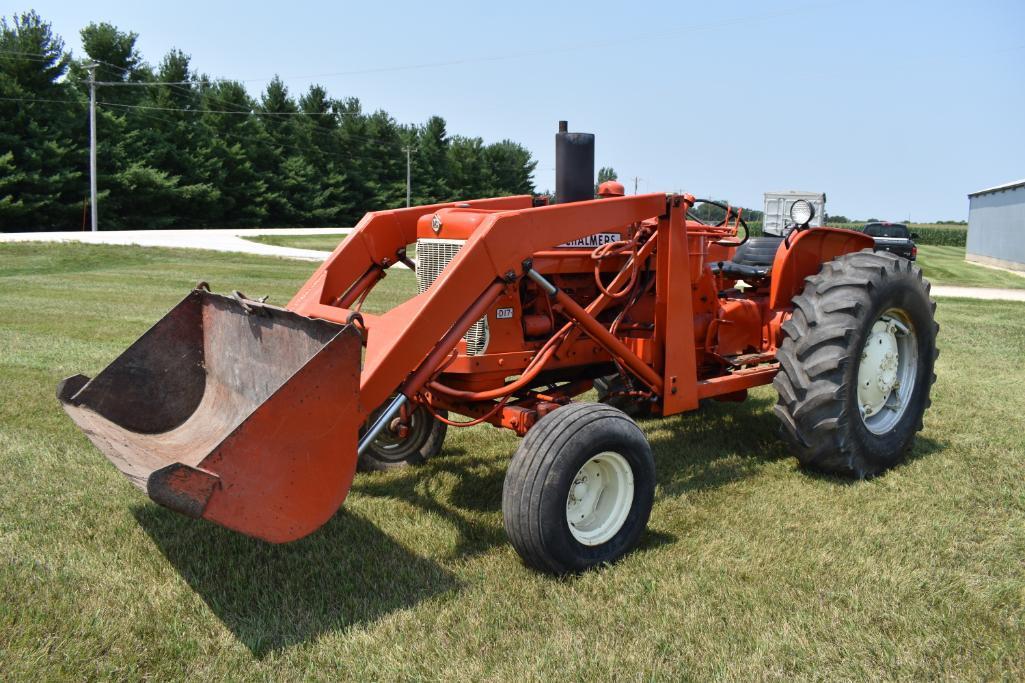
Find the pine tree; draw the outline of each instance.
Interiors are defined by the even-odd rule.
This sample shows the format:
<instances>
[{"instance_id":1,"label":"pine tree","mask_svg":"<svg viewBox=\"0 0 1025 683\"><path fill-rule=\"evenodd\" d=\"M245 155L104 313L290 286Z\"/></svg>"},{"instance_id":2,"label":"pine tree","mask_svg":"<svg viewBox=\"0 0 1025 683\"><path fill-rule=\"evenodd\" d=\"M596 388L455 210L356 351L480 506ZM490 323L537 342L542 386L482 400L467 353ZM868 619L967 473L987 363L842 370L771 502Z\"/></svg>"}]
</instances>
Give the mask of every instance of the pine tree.
<instances>
[{"instance_id":1,"label":"pine tree","mask_svg":"<svg viewBox=\"0 0 1025 683\"><path fill-rule=\"evenodd\" d=\"M400 128L391 116L379 109L367 118L367 146L363 157L368 171L368 177L373 193L369 206L361 207L365 211L400 207L405 205L406 187L406 156L403 150L405 143Z\"/></svg>"},{"instance_id":2,"label":"pine tree","mask_svg":"<svg viewBox=\"0 0 1025 683\"><path fill-rule=\"evenodd\" d=\"M297 225L301 224L312 201L310 186L313 181L312 167L305 161L297 144L298 136L296 113L298 108L281 79L275 76L265 89L258 110L268 137L268 147L266 153L255 158L256 169L266 183L265 200L267 211L265 223L278 226Z\"/></svg>"},{"instance_id":3,"label":"pine tree","mask_svg":"<svg viewBox=\"0 0 1025 683\"><path fill-rule=\"evenodd\" d=\"M509 140L505 140L487 146L484 151L486 162L494 179L494 183L490 189L494 196L525 194L533 192L532 174L536 167L537 162L531 159L530 152L521 145Z\"/></svg>"},{"instance_id":4,"label":"pine tree","mask_svg":"<svg viewBox=\"0 0 1025 683\"><path fill-rule=\"evenodd\" d=\"M247 226L260 225L267 214L266 198L267 184L256 170L270 152L270 140L259 117L251 115L255 107L242 84L235 82L218 82L202 86L199 106L206 111L198 118L203 140L198 151L204 162L208 182L221 189L218 211L209 219L217 224Z\"/></svg>"},{"instance_id":5,"label":"pine tree","mask_svg":"<svg viewBox=\"0 0 1025 683\"><path fill-rule=\"evenodd\" d=\"M414 148L412 195L416 204L532 191L534 163L526 149L507 140L487 146L480 138L449 136L444 118L431 116L423 125L400 125L386 111L364 112L358 98L332 99L322 86L314 85L295 102L280 78L271 81L257 103L238 82L212 81L194 74L188 54L172 49L154 70L137 51L138 36L107 23L92 23L81 30L84 58L72 61L59 37L33 11L0 22L0 117L0 229L79 228L88 193L87 158L88 146L87 63L96 63L98 86L98 160L101 224L106 228L199 227L229 225L351 225L366 211L404 206L406 194L406 146Z\"/></svg>"},{"instance_id":6,"label":"pine tree","mask_svg":"<svg viewBox=\"0 0 1025 683\"><path fill-rule=\"evenodd\" d=\"M75 229L81 227L82 203L88 189L84 179L85 154L81 142L86 132L86 109L69 85L61 80L67 72L70 59L64 52L64 43L34 11L14 16L11 22L0 18L0 99L0 149L0 159L12 172L0 176L0 230Z\"/></svg>"},{"instance_id":7,"label":"pine tree","mask_svg":"<svg viewBox=\"0 0 1025 683\"><path fill-rule=\"evenodd\" d=\"M154 108L136 110L140 128L136 130L139 169L134 178L153 180L154 184L140 188L153 190L152 200L165 202L161 211L138 217L141 222L134 227L202 227L215 224L215 218L221 215L222 188L215 183L215 163L203 156L202 150L208 147L209 130L201 125L197 111L200 107L199 95L190 66L190 58L179 50L171 50L163 59L154 76L160 83L176 83L145 88L146 95L141 106ZM157 170L159 175L142 173L145 168Z\"/></svg>"},{"instance_id":8,"label":"pine tree","mask_svg":"<svg viewBox=\"0 0 1025 683\"><path fill-rule=\"evenodd\" d=\"M127 229L143 227L164 227L174 219L164 214L166 203L172 199L178 178L145 163L146 153L139 131L145 129L147 121L140 110L129 108L140 103L145 96L145 90L135 87L99 86L97 113L97 185L99 190L101 225L104 229ZM69 72L72 83L83 84L88 76L87 63L95 64L96 81L103 83L141 83L154 77L136 49L137 34L123 31L108 23L91 23L79 32L87 58L73 63Z\"/></svg>"},{"instance_id":9,"label":"pine tree","mask_svg":"<svg viewBox=\"0 0 1025 683\"><path fill-rule=\"evenodd\" d=\"M614 181L618 180L618 176L615 170L611 167L603 167L598 170L597 183L600 184L607 181Z\"/></svg>"},{"instance_id":10,"label":"pine tree","mask_svg":"<svg viewBox=\"0 0 1025 683\"><path fill-rule=\"evenodd\" d=\"M432 115L424 125L418 128L410 142L416 149L412 160L413 174L413 182L412 195L414 204L428 204L450 200L452 193L448 181L448 149L449 141L447 135L446 124L443 118Z\"/></svg>"},{"instance_id":11,"label":"pine tree","mask_svg":"<svg viewBox=\"0 0 1025 683\"><path fill-rule=\"evenodd\" d=\"M300 110L308 116L299 117L303 125L303 141L307 151L304 158L313 170L318 190L306 210L307 222L316 225L338 225L346 222L353 209L344 159L342 137L339 133L340 106L329 98L325 89L318 85L314 85L299 99Z\"/></svg>"},{"instance_id":12,"label":"pine tree","mask_svg":"<svg viewBox=\"0 0 1025 683\"><path fill-rule=\"evenodd\" d=\"M485 159L483 139L476 137L454 136L449 140L448 155L449 183L452 198L467 200L488 196L496 186L496 182Z\"/></svg>"}]
</instances>

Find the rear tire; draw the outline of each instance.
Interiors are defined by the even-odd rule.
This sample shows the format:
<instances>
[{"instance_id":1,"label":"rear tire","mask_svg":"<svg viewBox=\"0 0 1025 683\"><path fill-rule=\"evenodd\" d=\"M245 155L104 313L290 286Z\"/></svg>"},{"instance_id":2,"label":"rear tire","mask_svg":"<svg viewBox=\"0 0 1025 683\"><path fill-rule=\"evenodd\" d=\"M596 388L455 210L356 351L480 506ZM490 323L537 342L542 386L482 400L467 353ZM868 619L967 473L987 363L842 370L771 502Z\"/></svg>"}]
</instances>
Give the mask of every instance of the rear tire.
<instances>
[{"instance_id":1,"label":"rear tire","mask_svg":"<svg viewBox=\"0 0 1025 683\"><path fill-rule=\"evenodd\" d=\"M934 322L935 303L929 298L930 286L916 265L893 254L868 250L844 255L824 264L819 273L806 279L805 291L793 298L794 313L783 327L784 338L777 355L781 367L773 383L780 397L774 411L782 423L782 431L801 464L826 472L863 478L873 476L899 463L912 448L916 433L922 429L922 415L930 404L929 392L934 381L935 340L939 325Z\"/></svg>"},{"instance_id":2,"label":"rear tire","mask_svg":"<svg viewBox=\"0 0 1025 683\"><path fill-rule=\"evenodd\" d=\"M626 414L610 406L592 403L579 403L566 406L546 415L530 430L511 461L504 484L502 504L505 528L511 543L527 565L552 574L580 572L601 564L614 562L635 548L646 526L653 504L656 472L650 446L640 429Z\"/></svg>"},{"instance_id":3,"label":"rear tire","mask_svg":"<svg viewBox=\"0 0 1025 683\"><path fill-rule=\"evenodd\" d=\"M447 425L436 419L423 405L417 405L410 416L407 436L403 439L398 438L397 434L386 428L359 457L357 465L360 471L385 471L415 465L421 465L429 459L437 456L441 451L447 431ZM375 421L378 414L376 410L367 422L368 426ZM438 410L439 415L447 418L447 412Z\"/></svg>"}]
</instances>

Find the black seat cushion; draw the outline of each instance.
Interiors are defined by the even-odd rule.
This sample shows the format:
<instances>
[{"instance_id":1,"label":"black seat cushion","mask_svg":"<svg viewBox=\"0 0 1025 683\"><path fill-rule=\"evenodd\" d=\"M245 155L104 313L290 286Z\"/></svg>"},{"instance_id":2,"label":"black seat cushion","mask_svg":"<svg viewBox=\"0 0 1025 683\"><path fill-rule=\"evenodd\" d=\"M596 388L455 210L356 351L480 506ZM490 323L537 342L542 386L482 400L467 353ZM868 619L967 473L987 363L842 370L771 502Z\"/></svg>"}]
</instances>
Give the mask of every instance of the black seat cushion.
<instances>
[{"instance_id":1,"label":"black seat cushion","mask_svg":"<svg viewBox=\"0 0 1025 683\"><path fill-rule=\"evenodd\" d=\"M769 275L776 252L783 241L783 237L769 236L750 238L736 250L732 260L713 264L712 269L714 273L720 273L731 279L753 279L764 278Z\"/></svg>"},{"instance_id":2,"label":"black seat cushion","mask_svg":"<svg viewBox=\"0 0 1025 683\"><path fill-rule=\"evenodd\" d=\"M734 264L753 266L771 266L779 246L783 241L783 237L771 236L750 238L736 250L732 260Z\"/></svg>"}]
</instances>

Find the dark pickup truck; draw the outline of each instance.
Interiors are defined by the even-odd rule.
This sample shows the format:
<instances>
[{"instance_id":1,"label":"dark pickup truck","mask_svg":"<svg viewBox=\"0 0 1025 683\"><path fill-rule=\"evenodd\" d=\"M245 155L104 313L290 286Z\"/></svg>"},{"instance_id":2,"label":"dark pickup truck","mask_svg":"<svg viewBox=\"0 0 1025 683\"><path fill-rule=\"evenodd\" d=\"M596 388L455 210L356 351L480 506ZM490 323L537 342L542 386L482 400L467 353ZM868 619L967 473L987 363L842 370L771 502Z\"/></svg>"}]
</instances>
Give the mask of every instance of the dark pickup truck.
<instances>
[{"instance_id":1,"label":"dark pickup truck","mask_svg":"<svg viewBox=\"0 0 1025 683\"><path fill-rule=\"evenodd\" d=\"M897 223L883 222L873 222L864 226L863 232L874 239L875 245L875 251L886 251L913 261L917 256L917 247L913 240L917 239L918 235L909 231L906 225Z\"/></svg>"}]
</instances>

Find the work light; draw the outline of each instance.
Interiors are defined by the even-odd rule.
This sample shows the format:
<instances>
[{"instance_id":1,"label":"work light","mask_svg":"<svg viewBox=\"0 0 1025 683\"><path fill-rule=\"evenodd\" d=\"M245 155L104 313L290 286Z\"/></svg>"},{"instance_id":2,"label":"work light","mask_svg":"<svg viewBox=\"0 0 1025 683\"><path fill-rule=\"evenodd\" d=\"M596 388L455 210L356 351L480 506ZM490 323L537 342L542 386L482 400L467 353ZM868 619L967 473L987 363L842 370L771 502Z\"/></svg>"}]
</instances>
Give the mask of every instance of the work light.
<instances>
[{"instance_id":1,"label":"work light","mask_svg":"<svg viewBox=\"0 0 1025 683\"><path fill-rule=\"evenodd\" d=\"M803 226L807 225L811 221L815 214L813 206L807 200L799 199L792 204L790 211L790 218L796 225Z\"/></svg>"}]
</instances>

